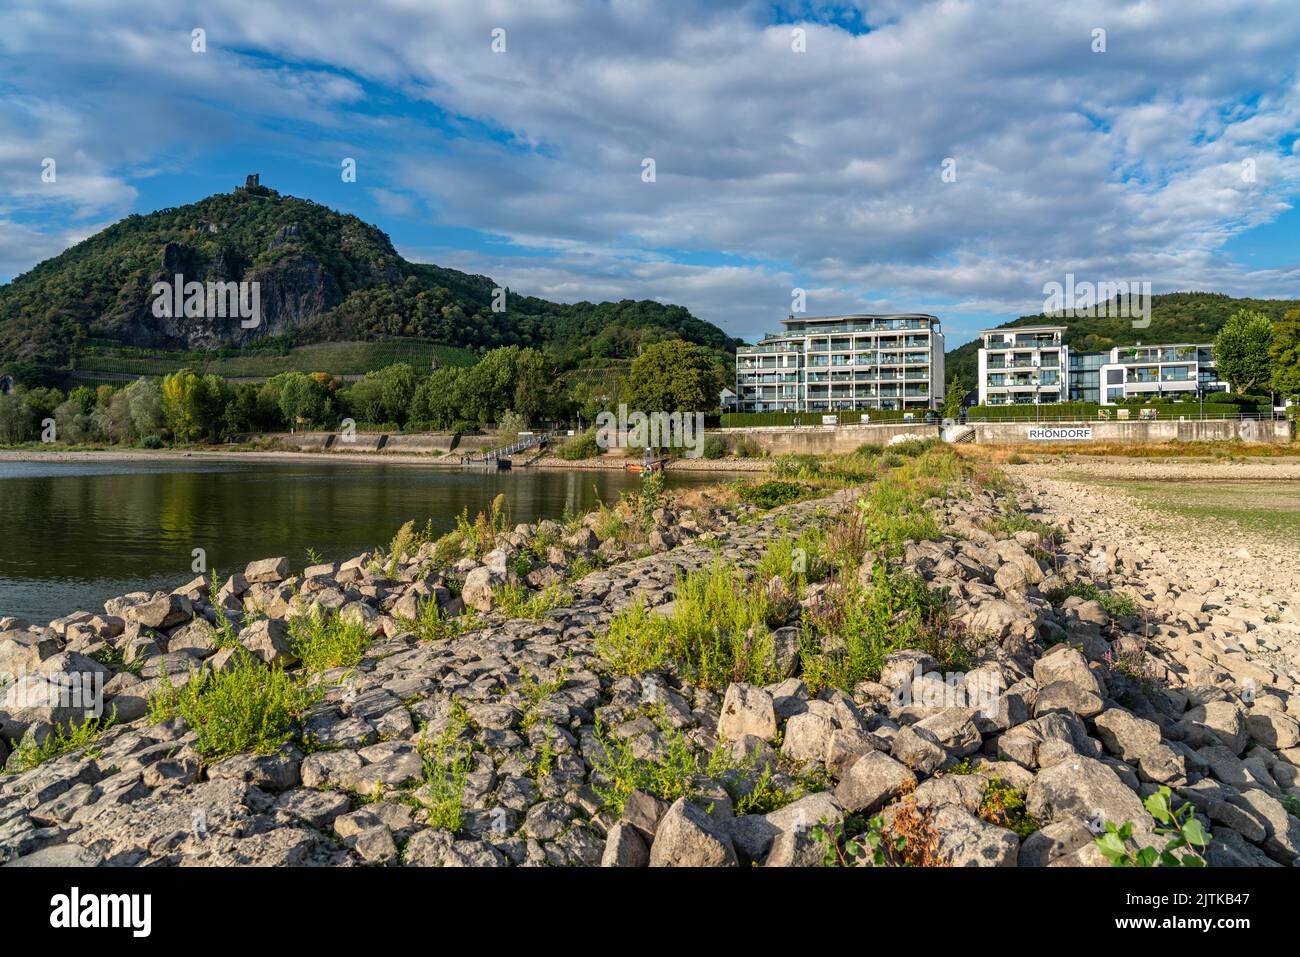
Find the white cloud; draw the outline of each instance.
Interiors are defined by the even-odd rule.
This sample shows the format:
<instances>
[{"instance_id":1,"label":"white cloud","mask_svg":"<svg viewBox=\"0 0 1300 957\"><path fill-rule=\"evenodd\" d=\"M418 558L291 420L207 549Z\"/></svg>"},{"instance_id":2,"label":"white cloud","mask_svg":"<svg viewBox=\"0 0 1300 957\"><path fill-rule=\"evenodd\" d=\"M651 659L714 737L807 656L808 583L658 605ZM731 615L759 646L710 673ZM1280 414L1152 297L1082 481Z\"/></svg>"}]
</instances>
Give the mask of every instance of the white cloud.
<instances>
[{"instance_id":1,"label":"white cloud","mask_svg":"<svg viewBox=\"0 0 1300 957\"><path fill-rule=\"evenodd\" d=\"M790 24L771 24L767 3L633 2L375 1L362 7L313 1L281 6L238 0L205 18L210 54L188 55L188 23L166 3L31 3L0 50L18 64L63 50L69 78L48 113L7 100L0 104L0 144L18 129L87 160L88 176L57 198L18 184L31 158L0 145L0 177L19 206L48 202L118 212L129 200L129 171L162 148L145 134L168 110L185 109L196 142L259 134L291 144L359 138L386 161L368 195L384 214L410 217L427 208L441 225L475 228L550 254L542 258L437 250L437 262L473 266L527 291L566 299L639 296L673 299L737 334L754 335L785 315L792 285L816 285L830 310L868 303L1014 315L1038 308L1042 282L1065 275L1150 279L1160 288L1215 288L1242 293L1294 294L1292 270L1246 270L1223 256L1222 245L1237 232L1275 219L1300 190L1300 160L1287 144L1300 124L1296 75L1300 14L1288 0L1188 0L1174 5L1095 0L1061 5L1020 0L870 4L864 35L807 23L807 53L790 50ZM727 253L757 265L707 265L650 250ZM120 92L73 96L97 72L113 76ZM507 29L507 53L490 52L492 28ZM655 158L658 182L641 182L641 160ZM1107 52L1089 49L1094 27L1107 29ZM433 105L444 119L431 125L412 103ZM957 161L957 182L939 179L944 158ZM1241 181L1241 159L1255 160L1256 182ZM87 42L100 29L112 42Z\"/></svg>"}]
</instances>

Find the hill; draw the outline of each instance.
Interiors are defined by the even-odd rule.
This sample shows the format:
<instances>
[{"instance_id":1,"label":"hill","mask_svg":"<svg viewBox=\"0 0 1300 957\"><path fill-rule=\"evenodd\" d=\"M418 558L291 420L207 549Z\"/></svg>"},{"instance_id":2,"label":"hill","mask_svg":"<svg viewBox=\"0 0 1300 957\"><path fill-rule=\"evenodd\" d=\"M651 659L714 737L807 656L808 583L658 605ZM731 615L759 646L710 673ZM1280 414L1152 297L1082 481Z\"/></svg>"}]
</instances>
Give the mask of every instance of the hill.
<instances>
[{"instance_id":1,"label":"hill","mask_svg":"<svg viewBox=\"0 0 1300 957\"><path fill-rule=\"evenodd\" d=\"M184 206L128 217L0 287L0 366L20 364L66 368L81 354L113 357L116 351L148 350L154 353L251 349L272 341L280 352L309 343L411 338L478 351L512 344L546 349L560 366L634 356L642 343L678 336L719 351L733 351L737 341L680 306L643 301L562 304L509 292L503 311L493 311L496 282L491 278L404 260L383 231L353 216L255 184L251 176L249 185ZM155 317L153 286L180 273L186 282L259 282L262 321L254 328L244 329L236 318Z\"/></svg>"},{"instance_id":2,"label":"hill","mask_svg":"<svg viewBox=\"0 0 1300 957\"><path fill-rule=\"evenodd\" d=\"M1022 316L997 328L1042 324L1065 325L1065 342L1073 349L1080 351L1101 351L1122 345L1200 342L1211 342L1230 316L1242 308L1262 312L1276 322L1287 311L1300 308L1300 300L1234 298L1217 293L1179 292L1152 296L1151 325L1143 329L1133 329L1131 319L1118 316L1063 320L1042 314ZM977 356L980 342L978 338L946 353L945 368L949 378L956 376L966 391L977 386Z\"/></svg>"}]
</instances>

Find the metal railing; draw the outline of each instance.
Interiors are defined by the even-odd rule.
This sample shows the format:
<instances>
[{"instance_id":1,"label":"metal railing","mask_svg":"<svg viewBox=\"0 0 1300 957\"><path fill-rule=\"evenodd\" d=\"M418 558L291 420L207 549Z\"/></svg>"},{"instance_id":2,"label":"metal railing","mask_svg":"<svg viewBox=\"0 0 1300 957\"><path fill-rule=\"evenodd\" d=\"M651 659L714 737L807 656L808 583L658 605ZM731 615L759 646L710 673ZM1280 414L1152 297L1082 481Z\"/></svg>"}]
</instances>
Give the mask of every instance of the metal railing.
<instances>
[{"instance_id":1,"label":"metal railing","mask_svg":"<svg viewBox=\"0 0 1300 957\"><path fill-rule=\"evenodd\" d=\"M464 465L481 464L490 464L505 459L510 459L513 455L526 450L547 444L560 432L552 430L544 432L532 434L503 447L486 451L478 454L464 455L460 456L460 464Z\"/></svg>"}]
</instances>

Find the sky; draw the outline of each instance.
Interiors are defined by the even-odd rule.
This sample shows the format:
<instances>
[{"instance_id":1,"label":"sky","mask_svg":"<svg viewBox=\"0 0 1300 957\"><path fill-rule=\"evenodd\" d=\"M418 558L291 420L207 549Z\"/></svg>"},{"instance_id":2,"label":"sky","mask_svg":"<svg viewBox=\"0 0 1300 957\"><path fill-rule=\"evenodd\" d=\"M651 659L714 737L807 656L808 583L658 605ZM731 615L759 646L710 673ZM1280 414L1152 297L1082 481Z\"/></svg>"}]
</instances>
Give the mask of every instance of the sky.
<instances>
[{"instance_id":1,"label":"sky","mask_svg":"<svg viewBox=\"0 0 1300 957\"><path fill-rule=\"evenodd\" d=\"M185 203L236 187L252 171L269 187L353 213L385 230L405 257L488 275L516 291L563 301L644 298L676 303L748 341L778 328L802 289L808 314L919 310L941 316L950 348L986 327L1043 308L1045 282L1150 281L1154 291L1204 290L1263 297L1300 297L1300 6L1293 0L870 2L865 3L585 0L402 0L186 3L152 0L0 0L0 283L127 215ZM355 183L343 179L344 160L355 160Z\"/></svg>"}]
</instances>

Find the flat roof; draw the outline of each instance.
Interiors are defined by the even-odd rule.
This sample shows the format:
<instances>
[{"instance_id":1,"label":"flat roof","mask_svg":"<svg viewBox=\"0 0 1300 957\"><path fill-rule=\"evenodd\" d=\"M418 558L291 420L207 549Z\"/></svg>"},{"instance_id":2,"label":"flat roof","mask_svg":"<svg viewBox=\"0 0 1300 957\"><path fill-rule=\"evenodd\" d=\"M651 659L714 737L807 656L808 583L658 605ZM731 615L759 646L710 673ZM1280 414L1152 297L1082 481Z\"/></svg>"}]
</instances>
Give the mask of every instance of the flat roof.
<instances>
[{"instance_id":1,"label":"flat roof","mask_svg":"<svg viewBox=\"0 0 1300 957\"><path fill-rule=\"evenodd\" d=\"M1041 332L1048 331L1063 332L1068 328L1065 326L1057 326L1047 325L1031 326L1020 326L1004 327L992 329L981 330L980 335L1031 332Z\"/></svg>"},{"instance_id":2,"label":"flat roof","mask_svg":"<svg viewBox=\"0 0 1300 957\"><path fill-rule=\"evenodd\" d=\"M938 321L938 317L930 314L916 313L882 314L862 314L857 313L822 316L798 316L792 315L780 321L784 323L799 322L837 322L855 319L892 319L917 318Z\"/></svg>"}]
</instances>

